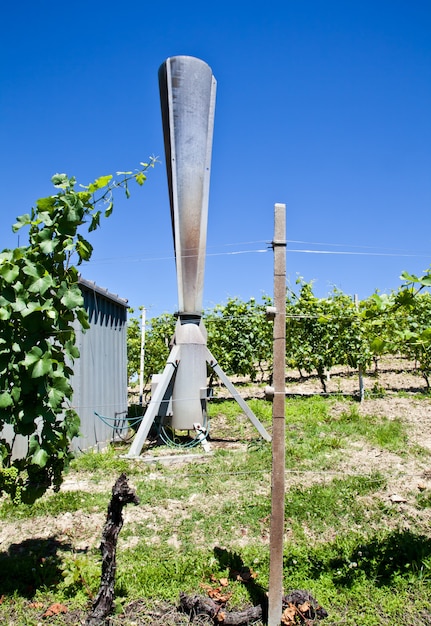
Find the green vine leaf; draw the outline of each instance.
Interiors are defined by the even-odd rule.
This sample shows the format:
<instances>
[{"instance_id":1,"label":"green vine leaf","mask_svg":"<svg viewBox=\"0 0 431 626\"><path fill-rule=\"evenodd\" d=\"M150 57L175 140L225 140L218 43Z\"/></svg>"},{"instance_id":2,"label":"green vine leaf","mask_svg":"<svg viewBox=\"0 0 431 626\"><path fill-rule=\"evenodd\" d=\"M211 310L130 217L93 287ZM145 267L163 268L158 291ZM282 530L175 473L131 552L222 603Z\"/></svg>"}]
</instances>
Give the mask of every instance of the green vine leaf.
<instances>
[{"instance_id":1,"label":"green vine leaf","mask_svg":"<svg viewBox=\"0 0 431 626\"><path fill-rule=\"evenodd\" d=\"M50 407L55 409L56 408L61 405L65 397L65 393L60 389L54 388L56 387L51 387L48 392L48 402Z\"/></svg>"},{"instance_id":2,"label":"green vine leaf","mask_svg":"<svg viewBox=\"0 0 431 626\"><path fill-rule=\"evenodd\" d=\"M143 172L141 172L137 174L136 173L135 178L136 182L141 186L143 185L147 178Z\"/></svg>"},{"instance_id":3,"label":"green vine leaf","mask_svg":"<svg viewBox=\"0 0 431 626\"><path fill-rule=\"evenodd\" d=\"M0 393L0 408L3 409L13 405L13 400L11 394L6 391Z\"/></svg>"},{"instance_id":4,"label":"green vine leaf","mask_svg":"<svg viewBox=\"0 0 431 626\"><path fill-rule=\"evenodd\" d=\"M78 284L79 274L76 266L90 259L93 247L83 234L83 228L90 232L99 228L101 211L108 217L112 211L114 191L119 187L126 189L134 174L127 175L119 182L115 182L112 175L101 176L82 190L75 190L76 179L59 172L51 178L56 192L45 198L39 198L31 212L18 217L13 227L14 232L24 227L28 230L28 245L0 252L0 391L0 403L1 423L11 425L14 433L29 437L28 453L24 458L17 460L12 458L11 446L6 442L0 443L1 463L4 470L0 477L0 495L8 492L13 502L32 502L43 494L49 486L59 488L63 471L71 457L71 439L79 434L79 415L73 410L68 408L73 392L70 382L73 371L71 364L80 356L76 342L76 324L80 324L83 330L88 329L89 324L82 294ZM146 169L153 166L156 159L151 159Z\"/></svg>"},{"instance_id":5,"label":"green vine leaf","mask_svg":"<svg viewBox=\"0 0 431 626\"><path fill-rule=\"evenodd\" d=\"M67 308L71 310L75 309L75 308L83 305L83 298L81 293L77 285L75 288L71 288L67 290L65 294L61 298L61 303Z\"/></svg>"},{"instance_id":6,"label":"green vine leaf","mask_svg":"<svg viewBox=\"0 0 431 626\"><path fill-rule=\"evenodd\" d=\"M81 264L82 261L86 261L90 260L93 250L93 246L86 240L82 236L78 235L76 246L76 251L79 257L79 261L78 264Z\"/></svg>"},{"instance_id":7,"label":"green vine leaf","mask_svg":"<svg viewBox=\"0 0 431 626\"><path fill-rule=\"evenodd\" d=\"M38 360L33 366L31 370L31 378L38 378L42 377L46 375L52 371L52 361L49 353L44 353L41 359Z\"/></svg>"},{"instance_id":8,"label":"green vine leaf","mask_svg":"<svg viewBox=\"0 0 431 626\"><path fill-rule=\"evenodd\" d=\"M0 265L0 273L1 277L5 280L5 282L10 284L15 282L19 274L19 268L11 263L5 262Z\"/></svg>"},{"instance_id":9,"label":"green vine leaf","mask_svg":"<svg viewBox=\"0 0 431 626\"><path fill-rule=\"evenodd\" d=\"M112 179L112 175L105 175L107 176L102 176L97 179L91 184L88 186L88 190L90 194L93 194L94 192L107 186L108 184Z\"/></svg>"},{"instance_id":10,"label":"green vine leaf","mask_svg":"<svg viewBox=\"0 0 431 626\"><path fill-rule=\"evenodd\" d=\"M50 289L53 285L53 280L51 276L46 272L43 276L39 277L30 284L27 288L28 292L32 293L36 293L44 295L48 289Z\"/></svg>"},{"instance_id":11,"label":"green vine leaf","mask_svg":"<svg viewBox=\"0 0 431 626\"><path fill-rule=\"evenodd\" d=\"M26 367L31 367L41 359L43 355L43 351L37 346L35 346L31 348L31 350L26 355L22 364Z\"/></svg>"},{"instance_id":12,"label":"green vine leaf","mask_svg":"<svg viewBox=\"0 0 431 626\"><path fill-rule=\"evenodd\" d=\"M25 214L17 218L17 221L12 227L13 232L16 232L22 228L22 227L27 226L31 224L31 218L29 214Z\"/></svg>"},{"instance_id":13,"label":"green vine leaf","mask_svg":"<svg viewBox=\"0 0 431 626\"><path fill-rule=\"evenodd\" d=\"M92 215L92 218L91 223L89 227L89 232L91 232L95 230L100 226L100 223L101 211L99 210Z\"/></svg>"},{"instance_id":14,"label":"green vine leaf","mask_svg":"<svg viewBox=\"0 0 431 626\"><path fill-rule=\"evenodd\" d=\"M43 253L47 255L48 255L54 252L58 245L58 242L55 240L46 239L48 240L41 241L40 246L42 254Z\"/></svg>"},{"instance_id":15,"label":"green vine leaf","mask_svg":"<svg viewBox=\"0 0 431 626\"><path fill-rule=\"evenodd\" d=\"M113 203L111 202L109 202L107 208L105 210L104 214L106 218L110 216L112 214L113 208Z\"/></svg>"},{"instance_id":16,"label":"green vine leaf","mask_svg":"<svg viewBox=\"0 0 431 626\"><path fill-rule=\"evenodd\" d=\"M58 188L65 189L69 187L71 183L67 175L63 173L64 174L55 174L51 179L52 182L54 186Z\"/></svg>"},{"instance_id":17,"label":"green vine leaf","mask_svg":"<svg viewBox=\"0 0 431 626\"><path fill-rule=\"evenodd\" d=\"M46 466L49 456L47 452L42 448L40 448L33 454L32 459L32 463L42 468Z\"/></svg>"}]
</instances>

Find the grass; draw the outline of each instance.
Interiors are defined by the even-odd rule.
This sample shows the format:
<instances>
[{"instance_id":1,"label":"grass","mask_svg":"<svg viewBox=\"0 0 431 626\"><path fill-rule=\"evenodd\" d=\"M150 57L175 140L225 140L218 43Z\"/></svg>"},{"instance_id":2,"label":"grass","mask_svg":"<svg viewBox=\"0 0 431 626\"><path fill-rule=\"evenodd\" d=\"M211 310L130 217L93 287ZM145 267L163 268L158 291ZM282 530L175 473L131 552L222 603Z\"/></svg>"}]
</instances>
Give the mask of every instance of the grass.
<instances>
[{"instance_id":1,"label":"grass","mask_svg":"<svg viewBox=\"0 0 431 626\"><path fill-rule=\"evenodd\" d=\"M67 512L75 512L79 510L90 510L101 509L106 506L109 498L109 494L91 493L81 491L78 495L76 492L63 492L47 495L31 505L27 505L23 504L15 505L8 501L5 501L0 508L0 520L7 520L13 518L17 520L50 516L55 516Z\"/></svg>"},{"instance_id":2,"label":"grass","mask_svg":"<svg viewBox=\"0 0 431 626\"><path fill-rule=\"evenodd\" d=\"M179 592L207 593L200 585L218 586L220 580L228 579L229 609L260 601L268 587L270 514L271 446L262 440L234 402L226 401L210 404L214 453L204 458L198 448L194 460L178 464L147 464L122 458L123 448L111 448L107 453L83 454L74 461L68 477L69 490L48 494L32 506L15 506L4 500L0 502L1 524L16 523L27 529L54 529L38 538L24 539L0 553L0 621L14 626L38 624L49 603L63 602L69 612L47 619L45 623L64 624L78 623L88 608L90 597L97 592L100 570L98 543L112 485L119 474L125 471L140 497L140 506L127 508L117 551L116 607L120 613L144 598L149 607L158 602L177 603ZM285 589L307 588L328 611L327 626L390 626L421 626L431 622L431 535L429 528L431 490L406 494L407 505L392 505L384 496L394 478L393 466L361 471L347 463L353 450L370 447L378 454L389 453L401 464L426 462L425 452L409 439L408 427L401 419L362 414L354 402L331 398L289 399L286 404L286 475L284 573ZM272 404L260 399L249 403L264 426L270 428ZM60 533L54 521L66 517L71 525ZM100 526L97 540L94 539L94 518ZM187 623L177 616L170 623ZM143 618L135 624L154 623Z\"/></svg>"}]
</instances>

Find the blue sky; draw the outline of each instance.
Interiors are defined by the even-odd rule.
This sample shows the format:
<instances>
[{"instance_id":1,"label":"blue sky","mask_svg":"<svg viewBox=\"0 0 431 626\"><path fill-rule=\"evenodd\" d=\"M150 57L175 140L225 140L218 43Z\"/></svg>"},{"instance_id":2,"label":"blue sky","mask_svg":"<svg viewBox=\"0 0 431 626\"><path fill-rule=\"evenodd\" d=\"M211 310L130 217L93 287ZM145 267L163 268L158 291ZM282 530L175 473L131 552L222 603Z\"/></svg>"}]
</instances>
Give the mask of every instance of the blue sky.
<instances>
[{"instance_id":1,"label":"blue sky","mask_svg":"<svg viewBox=\"0 0 431 626\"><path fill-rule=\"evenodd\" d=\"M325 296L334 286L365 299L377 289L385 293L399 286L401 270L420 273L431 264L431 5L429 0L283 0L257 4L240 1L127 2L123 5L89 0L66 3L43 1L5 4L1 22L0 157L0 248L13 247L19 242L10 229L17 215L28 212L37 198L51 194L51 175L64 171L85 185L98 176L136 167L151 155L159 155L161 163L150 173L146 187L133 189L130 200L118 196L113 214L92 237L94 259L82 269L83 276L129 300L131 307L146 306L149 316L177 310L177 292L158 89L158 69L167 57L183 54L199 57L210 65L218 82L210 193L204 307L211 307L235 296L245 299L273 293L273 255L268 246L273 236L273 203L287 204L287 279L293 286L298 275L314 281L316 295Z\"/></svg>"}]
</instances>

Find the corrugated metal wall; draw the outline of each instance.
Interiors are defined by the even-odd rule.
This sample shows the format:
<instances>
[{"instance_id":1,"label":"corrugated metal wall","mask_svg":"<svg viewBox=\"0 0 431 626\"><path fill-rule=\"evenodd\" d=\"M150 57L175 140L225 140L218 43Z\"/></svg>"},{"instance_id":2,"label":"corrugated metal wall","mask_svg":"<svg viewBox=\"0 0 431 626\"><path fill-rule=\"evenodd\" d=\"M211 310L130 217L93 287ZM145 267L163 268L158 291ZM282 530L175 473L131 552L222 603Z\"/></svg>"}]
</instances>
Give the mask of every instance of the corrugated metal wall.
<instances>
[{"instance_id":1,"label":"corrugated metal wall","mask_svg":"<svg viewBox=\"0 0 431 626\"><path fill-rule=\"evenodd\" d=\"M113 430L94 414L95 411L101 415L110 418L126 416L127 410L127 302L97 287L92 283L81 279L80 283L84 299L85 307L89 317L90 329L84 332L77 324L77 343L81 357L74 362L74 374L71 383L74 390L73 405L81 420L81 430L82 436L74 440L72 446L76 450L83 450L94 447L99 448L104 447L112 438Z\"/></svg>"},{"instance_id":2,"label":"corrugated metal wall","mask_svg":"<svg viewBox=\"0 0 431 626\"><path fill-rule=\"evenodd\" d=\"M82 436L73 440L72 449L76 451L91 448L102 449L113 438L113 429L96 416L94 412L110 418L127 416L127 301L100 288L93 283L80 278L79 282L84 299L85 308L89 315L90 329L83 332L80 324L76 322L77 345L81 355L73 365L74 374L71 380L73 391L73 406L80 417ZM27 453L28 443L27 437L20 436L14 437L12 426L6 424L0 435L13 444L13 458L20 458Z\"/></svg>"}]
</instances>

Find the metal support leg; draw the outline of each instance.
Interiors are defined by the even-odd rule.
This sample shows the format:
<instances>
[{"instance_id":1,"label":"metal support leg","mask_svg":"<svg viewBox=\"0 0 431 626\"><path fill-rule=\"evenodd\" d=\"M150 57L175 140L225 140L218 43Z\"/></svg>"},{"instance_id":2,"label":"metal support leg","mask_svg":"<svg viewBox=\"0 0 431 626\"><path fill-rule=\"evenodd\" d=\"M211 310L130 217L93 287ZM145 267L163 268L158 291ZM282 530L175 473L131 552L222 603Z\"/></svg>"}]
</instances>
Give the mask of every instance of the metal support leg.
<instances>
[{"instance_id":1,"label":"metal support leg","mask_svg":"<svg viewBox=\"0 0 431 626\"><path fill-rule=\"evenodd\" d=\"M271 437L263 426L259 421L235 388L234 386L218 364L216 360L207 348L207 362L223 383L249 419L264 439L269 442L271 441Z\"/></svg>"},{"instance_id":2,"label":"metal support leg","mask_svg":"<svg viewBox=\"0 0 431 626\"><path fill-rule=\"evenodd\" d=\"M180 347L175 345L172 349L156 389L153 397L142 420L129 451L125 456L127 458L135 458L139 456L158 411L167 389L176 370L179 358Z\"/></svg>"}]
</instances>

